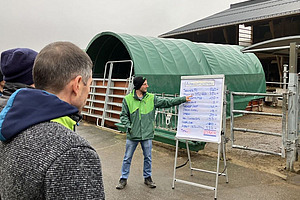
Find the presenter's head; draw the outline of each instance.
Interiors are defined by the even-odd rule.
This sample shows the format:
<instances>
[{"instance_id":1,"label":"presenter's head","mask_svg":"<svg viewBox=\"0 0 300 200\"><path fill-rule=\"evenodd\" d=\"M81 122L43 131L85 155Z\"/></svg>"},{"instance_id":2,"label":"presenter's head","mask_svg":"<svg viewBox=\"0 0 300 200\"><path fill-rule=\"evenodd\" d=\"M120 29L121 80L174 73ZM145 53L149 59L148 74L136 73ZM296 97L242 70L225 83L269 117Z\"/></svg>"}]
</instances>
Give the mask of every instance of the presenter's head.
<instances>
[{"instance_id":1,"label":"presenter's head","mask_svg":"<svg viewBox=\"0 0 300 200\"><path fill-rule=\"evenodd\" d=\"M133 81L134 87L134 88L137 92L138 90L143 93L147 92L147 88L150 86L147 84L147 79L145 77L139 76L137 77L135 77Z\"/></svg>"}]
</instances>

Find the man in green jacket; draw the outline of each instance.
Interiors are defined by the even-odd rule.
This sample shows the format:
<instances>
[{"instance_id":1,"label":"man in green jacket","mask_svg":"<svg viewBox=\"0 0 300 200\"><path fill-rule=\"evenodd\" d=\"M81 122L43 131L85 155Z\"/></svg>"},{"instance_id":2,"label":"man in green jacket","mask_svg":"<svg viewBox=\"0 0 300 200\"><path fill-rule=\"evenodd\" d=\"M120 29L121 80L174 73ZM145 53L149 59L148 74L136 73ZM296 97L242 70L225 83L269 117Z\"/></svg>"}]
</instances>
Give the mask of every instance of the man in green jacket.
<instances>
[{"instance_id":1,"label":"man in green jacket","mask_svg":"<svg viewBox=\"0 0 300 200\"><path fill-rule=\"evenodd\" d=\"M144 163L143 172L144 182L148 187L153 188L157 188L151 177L152 169L152 152L151 154L152 146L152 140L154 137L155 116L155 112L156 108L166 108L178 105L187 101L190 101L191 96L183 97L179 97L172 99L168 99L160 98L152 94L147 92L148 85L145 77L139 77L134 78L133 82L134 86L134 90L124 98L122 105L122 111L120 115L120 120L125 126L127 130L126 149L121 171L122 173L120 178L119 183L116 187L118 189L123 189L126 185L130 170L131 162L133 155L138 143L140 143L143 151L144 159Z\"/></svg>"}]
</instances>

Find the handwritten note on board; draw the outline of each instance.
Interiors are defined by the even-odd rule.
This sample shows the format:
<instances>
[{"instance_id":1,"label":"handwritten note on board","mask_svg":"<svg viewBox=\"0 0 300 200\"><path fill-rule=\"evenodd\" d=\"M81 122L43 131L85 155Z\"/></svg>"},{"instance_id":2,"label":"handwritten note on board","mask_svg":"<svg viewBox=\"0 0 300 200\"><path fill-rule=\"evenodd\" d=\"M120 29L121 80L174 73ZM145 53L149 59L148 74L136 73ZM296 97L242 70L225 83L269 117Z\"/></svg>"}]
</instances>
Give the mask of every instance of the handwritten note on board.
<instances>
[{"instance_id":1,"label":"handwritten note on board","mask_svg":"<svg viewBox=\"0 0 300 200\"><path fill-rule=\"evenodd\" d=\"M180 96L185 96L192 95L191 101L180 105L179 108L178 122L176 138L181 139L193 140L211 142L220 143L221 139L220 135L222 123L223 103L224 77L223 75L207 75L203 76L183 76L181 79L181 83Z\"/></svg>"}]
</instances>

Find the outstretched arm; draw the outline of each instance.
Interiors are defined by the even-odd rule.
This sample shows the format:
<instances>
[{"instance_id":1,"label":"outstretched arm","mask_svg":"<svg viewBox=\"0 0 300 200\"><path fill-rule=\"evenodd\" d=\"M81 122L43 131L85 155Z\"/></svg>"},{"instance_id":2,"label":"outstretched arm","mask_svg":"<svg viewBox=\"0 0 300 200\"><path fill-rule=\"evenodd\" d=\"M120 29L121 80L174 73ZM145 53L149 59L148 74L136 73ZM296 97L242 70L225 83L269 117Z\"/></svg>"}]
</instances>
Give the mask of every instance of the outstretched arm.
<instances>
[{"instance_id":1,"label":"outstretched arm","mask_svg":"<svg viewBox=\"0 0 300 200\"><path fill-rule=\"evenodd\" d=\"M170 99L157 97L155 95L155 107L158 108L167 108L178 105L187 101L190 101L190 97L192 96L175 97L177 98Z\"/></svg>"}]
</instances>

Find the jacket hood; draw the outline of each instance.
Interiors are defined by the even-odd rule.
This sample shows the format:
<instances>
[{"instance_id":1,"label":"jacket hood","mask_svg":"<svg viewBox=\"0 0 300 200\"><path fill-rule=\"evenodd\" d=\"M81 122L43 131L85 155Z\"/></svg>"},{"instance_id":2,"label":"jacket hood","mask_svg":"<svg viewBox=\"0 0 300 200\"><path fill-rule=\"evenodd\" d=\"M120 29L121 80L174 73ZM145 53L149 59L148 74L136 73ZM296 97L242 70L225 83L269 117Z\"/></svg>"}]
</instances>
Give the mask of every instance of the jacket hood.
<instances>
[{"instance_id":1,"label":"jacket hood","mask_svg":"<svg viewBox=\"0 0 300 200\"><path fill-rule=\"evenodd\" d=\"M68 116L74 114L76 114L80 111L75 107L68 103L61 100L56 96L43 90L33 89L27 88L23 88L18 90L11 95L6 105L0 114L0 140L5 141L9 140L14 137L22 131L30 127L30 126L64 116Z\"/></svg>"}]
</instances>

